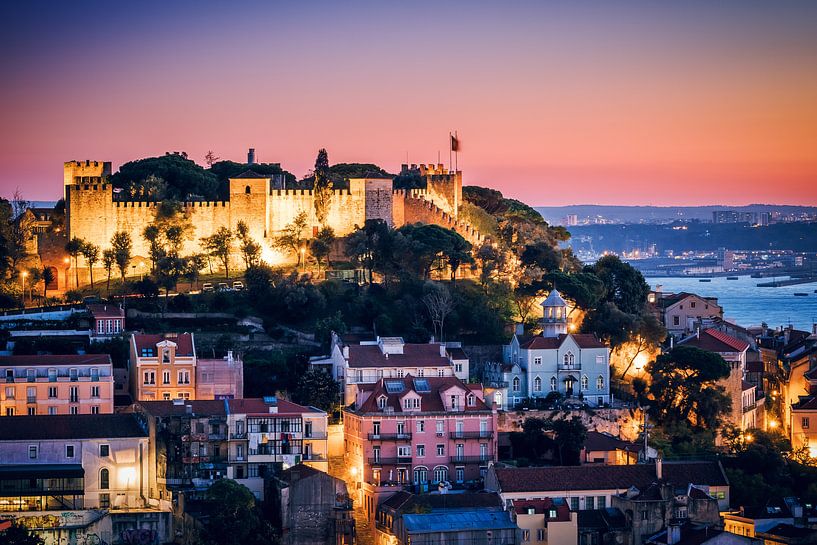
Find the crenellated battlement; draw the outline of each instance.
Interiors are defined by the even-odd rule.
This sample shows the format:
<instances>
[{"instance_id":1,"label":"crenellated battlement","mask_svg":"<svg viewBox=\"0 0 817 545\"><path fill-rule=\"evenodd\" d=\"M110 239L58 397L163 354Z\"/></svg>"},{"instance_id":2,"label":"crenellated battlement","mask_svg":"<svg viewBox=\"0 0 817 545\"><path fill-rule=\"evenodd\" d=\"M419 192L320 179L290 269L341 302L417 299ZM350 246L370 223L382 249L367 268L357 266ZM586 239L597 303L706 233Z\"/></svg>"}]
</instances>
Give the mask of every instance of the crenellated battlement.
<instances>
[{"instance_id":1,"label":"crenellated battlement","mask_svg":"<svg viewBox=\"0 0 817 545\"><path fill-rule=\"evenodd\" d=\"M100 179L100 181L85 183L76 184L76 183L67 186L70 191L107 191L112 192L112 186L107 183L103 183Z\"/></svg>"}]
</instances>

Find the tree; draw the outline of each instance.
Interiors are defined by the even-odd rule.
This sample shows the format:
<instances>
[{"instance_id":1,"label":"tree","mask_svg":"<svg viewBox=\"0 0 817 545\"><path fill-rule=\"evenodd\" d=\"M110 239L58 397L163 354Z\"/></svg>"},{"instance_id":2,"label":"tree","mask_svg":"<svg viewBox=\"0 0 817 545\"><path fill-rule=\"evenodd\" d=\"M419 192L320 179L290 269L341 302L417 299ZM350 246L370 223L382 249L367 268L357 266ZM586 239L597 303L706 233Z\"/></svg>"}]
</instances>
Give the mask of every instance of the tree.
<instances>
[{"instance_id":1,"label":"tree","mask_svg":"<svg viewBox=\"0 0 817 545\"><path fill-rule=\"evenodd\" d=\"M367 219L363 226L358 228L347 237L345 254L350 257L355 265L364 269L364 273L368 271L367 281L370 285L372 281L372 275L375 268L380 268L391 253L393 239L392 234L386 222L381 219Z\"/></svg>"},{"instance_id":2,"label":"tree","mask_svg":"<svg viewBox=\"0 0 817 545\"><path fill-rule=\"evenodd\" d=\"M168 153L162 156L141 159L123 164L116 173L111 176L111 184L116 188L121 188L131 196L149 196L151 200L162 201L166 199L181 201L194 199L215 200L219 198L219 182L215 175L189 159L182 153Z\"/></svg>"},{"instance_id":3,"label":"tree","mask_svg":"<svg viewBox=\"0 0 817 545\"><path fill-rule=\"evenodd\" d=\"M320 225L324 226L327 218L333 189L333 184L329 176L329 165L327 151L323 148L319 150L315 163L313 192L315 215Z\"/></svg>"},{"instance_id":4,"label":"tree","mask_svg":"<svg viewBox=\"0 0 817 545\"><path fill-rule=\"evenodd\" d=\"M587 436L587 429L582 422L580 418L575 416L569 420L554 420L548 423L547 428L554 432L554 439L557 449L560 465L579 465L580 461L580 452Z\"/></svg>"},{"instance_id":5,"label":"tree","mask_svg":"<svg viewBox=\"0 0 817 545\"><path fill-rule=\"evenodd\" d=\"M127 268L131 260L132 243L130 235L124 231L117 231L113 236L111 242L112 249L114 253L114 260L120 273L121 280L124 285Z\"/></svg>"},{"instance_id":6,"label":"tree","mask_svg":"<svg viewBox=\"0 0 817 545\"><path fill-rule=\"evenodd\" d=\"M237 223L236 228L236 237L238 238L240 245L240 250L245 263L245 269L248 269L253 266L257 265L260 259L261 251L261 245L254 241L249 234L249 229L246 223L242 220Z\"/></svg>"},{"instance_id":7,"label":"tree","mask_svg":"<svg viewBox=\"0 0 817 545\"><path fill-rule=\"evenodd\" d=\"M43 283L43 300L47 299L47 293L48 285L56 280L53 269L47 266L44 266L40 273Z\"/></svg>"},{"instance_id":8,"label":"tree","mask_svg":"<svg viewBox=\"0 0 817 545\"><path fill-rule=\"evenodd\" d=\"M148 251L151 262L151 273L155 272L157 262L164 254L164 250L160 238L161 234L161 230L156 224L152 223L143 229L142 236L148 244Z\"/></svg>"},{"instance_id":9,"label":"tree","mask_svg":"<svg viewBox=\"0 0 817 545\"><path fill-rule=\"evenodd\" d=\"M208 168L212 168L213 164L217 162L220 158L221 157L216 156L212 150L208 150L207 154L205 156L205 163L207 164Z\"/></svg>"},{"instance_id":10,"label":"tree","mask_svg":"<svg viewBox=\"0 0 817 545\"><path fill-rule=\"evenodd\" d=\"M693 430L716 430L720 424L722 416L731 410L731 400L724 390L717 382L728 377L730 373L730 367L720 355L689 346L678 345L671 351L659 356L647 366L647 371L653 378L648 390L650 411L659 423L670 422L684 422L689 424Z\"/></svg>"},{"instance_id":11,"label":"tree","mask_svg":"<svg viewBox=\"0 0 817 545\"><path fill-rule=\"evenodd\" d=\"M16 521L12 521L11 526L5 530L0 532L0 542L6 545L44 545L45 541L35 533L20 523L19 525Z\"/></svg>"},{"instance_id":12,"label":"tree","mask_svg":"<svg viewBox=\"0 0 817 545\"><path fill-rule=\"evenodd\" d=\"M165 289L165 307L166 309L169 296L169 291L175 288L179 279L186 270L186 264L185 260L181 258L168 256L161 258L157 265L156 279L159 286Z\"/></svg>"},{"instance_id":13,"label":"tree","mask_svg":"<svg viewBox=\"0 0 817 545\"><path fill-rule=\"evenodd\" d=\"M666 329L654 315L645 311L638 316L634 325L633 334L631 338L631 342L632 348L629 352L630 357L627 366L622 373L622 378L625 378L630 369L639 355L649 350L655 350L665 340L667 333Z\"/></svg>"},{"instance_id":14,"label":"tree","mask_svg":"<svg viewBox=\"0 0 817 545\"><path fill-rule=\"evenodd\" d=\"M82 246L81 251L88 265L91 290L94 286L93 267L99 259L100 250L98 246L88 242L84 242Z\"/></svg>"},{"instance_id":15,"label":"tree","mask_svg":"<svg viewBox=\"0 0 817 545\"><path fill-rule=\"evenodd\" d=\"M340 386L328 373L320 369L310 367L301 377L294 392L295 400L300 404L313 406L328 412L332 410L340 401Z\"/></svg>"},{"instance_id":16,"label":"tree","mask_svg":"<svg viewBox=\"0 0 817 545\"><path fill-rule=\"evenodd\" d=\"M232 248L233 232L226 227L220 227L217 231L210 236L202 239L203 246L207 250L209 255L219 259L222 263L224 267L226 277L229 278L229 259Z\"/></svg>"},{"instance_id":17,"label":"tree","mask_svg":"<svg viewBox=\"0 0 817 545\"><path fill-rule=\"evenodd\" d=\"M560 269L562 256L559 251L547 243L542 241L525 246L521 256L521 261L524 266L539 269L540 274Z\"/></svg>"},{"instance_id":18,"label":"tree","mask_svg":"<svg viewBox=\"0 0 817 545\"><path fill-rule=\"evenodd\" d=\"M206 266L206 260L204 256L200 254L194 254L187 257L185 261L185 268L183 274L186 279L191 283L191 288L194 284L196 285L194 289L198 289L197 284L200 275L200 271Z\"/></svg>"},{"instance_id":19,"label":"tree","mask_svg":"<svg viewBox=\"0 0 817 545\"><path fill-rule=\"evenodd\" d=\"M474 259L472 255L472 244L455 231L451 231L449 243L445 250L451 275L452 282L456 280L456 274L459 268L463 264L474 263Z\"/></svg>"},{"instance_id":20,"label":"tree","mask_svg":"<svg viewBox=\"0 0 817 545\"><path fill-rule=\"evenodd\" d=\"M315 340L320 342L322 350L328 352L331 344L331 333L342 334L346 333L347 327L341 312L337 311L335 314L318 320L315 325Z\"/></svg>"},{"instance_id":21,"label":"tree","mask_svg":"<svg viewBox=\"0 0 817 545\"><path fill-rule=\"evenodd\" d=\"M444 285L428 282L425 287L426 292L422 299L427 309L434 328L434 333L440 341L444 341L444 332L445 320L454 308L454 303L449 291Z\"/></svg>"},{"instance_id":22,"label":"tree","mask_svg":"<svg viewBox=\"0 0 817 545\"><path fill-rule=\"evenodd\" d=\"M646 304L649 291L649 287L640 271L628 264L621 261L616 255L606 255L598 260L595 265L589 268L589 272L593 272L604 284L606 288L606 300L615 304L618 309L629 314L639 314Z\"/></svg>"},{"instance_id":23,"label":"tree","mask_svg":"<svg viewBox=\"0 0 817 545\"><path fill-rule=\"evenodd\" d=\"M7 209L2 215L6 217L3 226L5 232L3 237L6 241L5 250L6 257L12 271L16 271L20 262L27 256L27 246L32 234L33 217L25 212L30 206L29 201L24 200L19 189L16 189Z\"/></svg>"},{"instance_id":24,"label":"tree","mask_svg":"<svg viewBox=\"0 0 817 545\"><path fill-rule=\"evenodd\" d=\"M219 479L214 482L206 492L206 499L211 508L202 536L202 541L207 545L256 545L278 543L270 525L262 518L253 493L246 487L231 479Z\"/></svg>"},{"instance_id":25,"label":"tree","mask_svg":"<svg viewBox=\"0 0 817 545\"><path fill-rule=\"evenodd\" d=\"M105 249L102 253L102 263L107 275L107 285L106 290L109 294L110 290L110 283L112 270L116 262L116 255L113 249Z\"/></svg>"},{"instance_id":26,"label":"tree","mask_svg":"<svg viewBox=\"0 0 817 545\"><path fill-rule=\"evenodd\" d=\"M31 298L33 303L33 291L35 287L42 279L42 270L39 268L29 268L27 272L28 282L28 288L31 295L30 300Z\"/></svg>"},{"instance_id":27,"label":"tree","mask_svg":"<svg viewBox=\"0 0 817 545\"><path fill-rule=\"evenodd\" d=\"M298 259L296 267L301 265L301 249L305 247L304 234L308 221L308 217L306 211L302 210L293 218L293 220L282 229L281 235L276 238L274 242L275 247L287 253L295 253Z\"/></svg>"},{"instance_id":28,"label":"tree","mask_svg":"<svg viewBox=\"0 0 817 545\"><path fill-rule=\"evenodd\" d=\"M77 237L73 237L65 244L65 251L74 259L75 279L75 288L79 289L78 278L78 257L82 252L85 242L81 239Z\"/></svg>"},{"instance_id":29,"label":"tree","mask_svg":"<svg viewBox=\"0 0 817 545\"><path fill-rule=\"evenodd\" d=\"M334 230L330 227L323 227L317 234L317 235L310 243L310 254L314 257L320 271L324 262L328 257L331 251L335 239Z\"/></svg>"}]
</instances>

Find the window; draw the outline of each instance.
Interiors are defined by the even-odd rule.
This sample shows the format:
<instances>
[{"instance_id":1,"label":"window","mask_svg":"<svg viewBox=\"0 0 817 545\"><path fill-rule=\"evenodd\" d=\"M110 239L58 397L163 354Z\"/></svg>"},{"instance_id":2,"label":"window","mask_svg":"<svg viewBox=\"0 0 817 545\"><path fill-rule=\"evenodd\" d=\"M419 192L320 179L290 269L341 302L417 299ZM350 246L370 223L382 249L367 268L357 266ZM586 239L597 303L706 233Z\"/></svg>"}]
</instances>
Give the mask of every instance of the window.
<instances>
[{"instance_id":1,"label":"window","mask_svg":"<svg viewBox=\"0 0 817 545\"><path fill-rule=\"evenodd\" d=\"M537 529L537 541L541 542L546 540L545 533L545 529Z\"/></svg>"},{"instance_id":2,"label":"window","mask_svg":"<svg viewBox=\"0 0 817 545\"><path fill-rule=\"evenodd\" d=\"M437 420L436 423L436 432L440 437L444 432L444 421L442 420Z\"/></svg>"},{"instance_id":3,"label":"window","mask_svg":"<svg viewBox=\"0 0 817 545\"><path fill-rule=\"evenodd\" d=\"M404 421L400 421L396 423L397 429L397 431L396 429L398 435L404 435L405 433L405 423Z\"/></svg>"},{"instance_id":4,"label":"window","mask_svg":"<svg viewBox=\"0 0 817 545\"><path fill-rule=\"evenodd\" d=\"M109 489L109 470L106 468L102 468L100 471L100 481L99 488L105 490Z\"/></svg>"},{"instance_id":5,"label":"window","mask_svg":"<svg viewBox=\"0 0 817 545\"><path fill-rule=\"evenodd\" d=\"M70 369L69 370L69 379L72 383L78 381L78 370L74 368Z\"/></svg>"},{"instance_id":6,"label":"window","mask_svg":"<svg viewBox=\"0 0 817 545\"><path fill-rule=\"evenodd\" d=\"M585 499L585 509L588 510L592 510L596 507L594 507L595 501L594 502L595 498L594 496L587 496Z\"/></svg>"},{"instance_id":7,"label":"window","mask_svg":"<svg viewBox=\"0 0 817 545\"><path fill-rule=\"evenodd\" d=\"M557 389L557 381L555 376L552 376L550 380L550 390L552 391L556 391Z\"/></svg>"},{"instance_id":8,"label":"window","mask_svg":"<svg viewBox=\"0 0 817 545\"><path fill-rule=\"evenodd\" d=\"M99 507L104 509L110 507L110 494L108 493L100 493L99 496Z\"/></svg>"},{"instance_id":9,"label":"window","mask_svg":"<svg viewBox=\"0 0 817 545\"><path fill-rule=\"evenodd\" d=\"M475 406L475 397L473 394L469 394L467 397L467 406L471 407Z\"/></svg>"},{"instance_id":10,"label":"window","mask_svg":"<svg viewBox=\"0 0 817 545\"><path fill-rule=\"evenodd\" d=\"M570 497L569 499L570 507L571 511L578 511L579 509L579 498L577 497Z\"/></svg>"},{"instance_id":11,"label":"window","mask_svg":"<svg viewBox=\"0 0 817 545\"><path fill-rule=\"evenodd\" d=\"M380 453L381 451L380 446L374 446L373 449L373 459L376 463L380 461Z\"/></svg>"},{"instance_id":12,"label":"window","mask_svg":"<svg viewBox=\"0 0 817 545\"><path fill-rule=\"evenodd\" d=\"M28 403L32 403L36 402L36 387L28 387L27 390L27 401Z\"/></svg>"},{"instance_id":13,"label":"window","mask_svg":"<svg viewBox=\"0 0 817 545\"><path fill-rule=\"evenodd\" d=\"M78 413L78 407L76 406L71 406L69 409L69 413L72 415L77 415Z\"/></svg>"},{"instance_id":14,"label":"window","mask_svg":"<svg viewBox=\"0 0 817 545\"><path fill-rule=\"evenodd\" d=\"M91 389L91 397L94 398L99 398L100 396L100 390L99 386L92 386Z\"/></svg>"},{"instance_id":15,"label":"window","mask_svg":"<svg viewBox=\"0 0 817 545\"><path fill-rule=\"evenodd\" d=\"M36 379L36 373L34 369L27 369L26 373L26 377L28 382L34 382Z\"/></svg>"},{"instance_id":16,"label":"window","mask_svg":"<svg viewBox=\"0 0 817 545\"><path fill-rule=\"evenodd\" d=\"M455 372L462 372L462 364L458 363L456 364L455 365Z\"/></svg>"},{"instance_id":17,"label":"window","mask_svg":"<svg viewBox=\"0 0 817 545\"><path fill-rule=\"evenodd\" d=\"M58 414L57 411L57 407L53 406L49 406L48 409L48 414L50 415L54 415Z\"/></svg>"},{"instance_id":18,"label":"window","mask_svg":"<svg viewBox=\"0 0 817 545\"><path fill-rule=\"evenodd\" d=\"M11 400L15 399L15 388L13 387L6 387L5 390L5 396L7 400Z\"/></svg>"},{"instance_id":19,"label":"window","mask_svg":"<svg viewBox=\"0 0 817 545\"><path fill-rule=\"evenodd\" d=\"M165 363L170 363L170 356L169 351L165 350L163 350L162 353L162 362Z\"/></svg>"},{"instance_id":20,"label":"window","mask_svg":"<svg viewBox=\"0 0 817 545\"><path fill-rule=\"evenodd\" d=\"M520 390L520 381L519 377L514 377L513 382L513 391L515 392L519 392Z\"/></svg>"},{"instance_id":21,"label":"window","mask_svg":"<svg viewBox=\"0 0 817 545\"><path fill-rule=\"evenodd\" d=\"M601 355L597 355L595 360L597 365L600 364L604 364L605 362L605 356Z\"/></svg>"},{"instance_id":22,"label":"window","mask_svg":"<svg viewBox=\"0 0 817 545\"><path fill-rule=\"evenodd\" d=\"M457 467L455 470L455 475L456 481L460 483L464 481L464 468L462 467Z\"/></svg>"},{"instance_id":23,"label":"window","mask_svg":"<svg viewBox=\"0 0 817 545\"><path fill-rule=\"evenodd\" d=\"M163 392L162 397L163 395L163 400L171 400L171 393L169 392Z\"/></svg>"},{"instance_id":24,"label":"window","mask_svg":"<svg viewBox=\"0 0 817 545\"><path fill-rule=\"evenodd\" d=\"M29 459L36 459L38 455L38 447L35 445L30 445L28 451L29 455Z\"/></svg>"},{"instance_id":25,"label":"window","mask_svg":"<svg viewBox=\"0 0 817 545\"><path fill-rule=\"evenodd\" d=\"M557 516L557 510L555 509L550 509L548 513L548 518L553 518L554 520Z\"/></svg>"},{"instance_id":26,"label":"window","mask_svg":"<svg viewBox=\"0 0 817 545\"><path fill-rule=\"evenodd\" d=\"M434 469L434 478L435 482L447 481L448 477L448 468L444 466L439 466Z\"/></svg>"},{"instance_id":27,"label":"window","mask_svg":"<svg viewBox=\"0 0 817 545\"><path fill-rule=\"evenodd\" d=\"M675 326L679 326L680 324L680 316L676 316L673 316L673 325Z\"/></svg>"},{"instance_id":28,"label":"window","mask_svg":"<svg viewBox=\"0 0 817 545\"><path fill-rule=\"evenodd\" d=\"M804 429L809 429L810 421L809 422L809 417L802 417L801 427Z\"/></svg>"},{"instance_id":29,"label":"window","mask_svg":"<svg viewBox=\"0 0 817 545\"><path fill-rule=\"evenodd\" d=\"M572 368L574 364L575 359L573 354L572 352L568 352L563 356L564 367L568 368Z\"/></svg>"},{"instance_id":30,"label":"window","mask_svg":"<svg viewBox=\"0 0 817 545\"><path fill-rule=\"evenodd\" d=\"M425 424L424 420L417 420L416 423L416 429L417 433L423 433L425 430Z\"/></svg>"},{"instance_id":31,"label":"window","mask_svg":"<svg viewBox=\"0 0 817 545\"><path fill-rule=\"evenodd\" d=\"M436 447L437 456L441 456L440 457L445 455L445 445L443 444L437 444Z\"/></svg>"},{"instance_id":32,"label":"window","mask_svg":"<svg viewBox=\"0 0 817 545\"><path fill-rule=\"evenodd\" d=\"M598 496L597 499L597 509L601 510L606 508L606 497L604 496Z\"/></svg>"},{"instance_id":33,"label":"window","mask_svg":"<svg viewBox=\"0 0 817 545\"><path fill-rule=\"evenodd\" d=\"M99 406L92 406L91 409L91 414L99 414Z\"/></svg>"},{"instance_id":34,"label":"window","mask_svg":"<svg viewBox=\"0 0 817 545\"><path fill-rule=\"evenodd\" d=\"M690 308L692 308L692 309L696 308L696 302L692 301L690 303Z\"/></svg>"},{"instance_id":35,"label":"window","mask_svg":"<svg viewBox=\"0 0 817 545\"><path fill-rule=\"evenodd\" d=\"M386 396L380 396L378 399L378 408L383 409L386 407L386 403L387 399Z\"/></svg>"},{"instance_id":36,"label":"window","mask_svg":"<svg viewBox=\"0 0 817 545\"><path fill-rule=\"evenodd\" d=\"M542 361L542 358L540 357L534 357L534 364L537 365L541 365Z\"/></svg>"},{"instance_id":37,"label":"window","mask_svg":"<svg viewBox=\"0 0 817 545\"><path fill-rule=\"evenodd\" d=\"M163 375L162 384L169 385L170 383L170 372L168 371L163 371Z\"/></svg>"},{"instance_id":38,"label":"window","mask_svg":"<svg viewBox=\"0 0 817 545\"><path fill-rule=\"evenodd\" d=\"M424 457L425 455L425 446L422 444L418 444L416 447L418 457Z\"/></svg>"},{"instance_id":39,"label":"window","mask_svg":"<svg viewBox=\"0 0 817 545\"><path fill-rule=\"evenodd\" d=\"M397 456L402 458L405 457L410 457L411 455L411 451L410 453L411 447L409 446L398 446L397 452Z\"/></svg>"},{"instance_id":40,"label":"window","mask_svg":"<svg viewBox=\"0 0 817 545\"><path fill-rule=\"evenodd\" d=\"M110 454L110 449L109 445L105 444L103 444L99 446L99 453L100 457L108 457Z\"/></svg>"},{"instance_id":41,"label":"window","mask_svg":"<svg viewBox=\"0 0 817 545\"><path fill-rule=\"evenodd\" d=\"M66 445L66 458L74 458L74 454L75 450L74 449L74 445Z\"/></svg>"},{"instance_id":42,"label":"window","mask_svg":"<svg viewBox=\"0 0 817 545\"><path fill-rule=\"evenodd\" d=\"M48 370L48 381L51 382L56 382L57 380L57 370L53 368Z\"/></svg>"},{"instance_id":43,"label":"window","mask_svg":"<svg viewBox=\"0 0 817 545\"><path fill-rule=\"evenodd\" d=\"M542 382L540 377L536 377L534 380L534 391L539 392L542 390Z\"/></svg>"},{"instance_id":44,"label":"window","mask_svg":"<svg viewBox=\"0 0 817 545\"><path fill-rule=\"evenodd\" d=\"M589 388L589 380L587 376L583 375L581 378L581 389L584 390L588 390Z\"/></svg>"},{"instance_id":45,"label":"window","mask_svg":"<svg viewBox=\"0 0 817 545\"><path fill-rule=\"evenodd\" d=\"M155 372L153 371L145 371L143 375L143 384L147 385L151 385L155 384Z\"/></svg>"},{"instance_id":46,"label":"window","mask_svg":"<svg viewBox=\"0 0 817 545\"><path fill-rule=\"evenodd\" d=\"M57 387L49 387L48 390L48 397L52 399L57 398Z\"/></svg>"},{"instance_id":47,"label":"window","mask_svg":"<svg viewBox=\"0 0 817 545\"><path fill-rule=\"evenodd\" d=\"M10 407L6 408L6 416L14 416L15 412L14 413L14 408Z\"/></svg>"},{"instance_id":48,"label":"window","mask_svg":"<svg viewBox=\"0 0 817 545\"><path fill-rule=\"evenodd\" d=\"M641 520L644 521L648 521L649 519L649 511L645 510L643 510L640 512Z\"/></svg>"},{"instance_id":49,"label":"window","mask_svg":"<svg viewBox=\"0 0 817 545\"><path fill-rule=\"evenodd\" d=\"M530 530L522 530L522 541L525 542L529 542L530 540Z\"/></svg>"},{"instance_id":50,"label":"window","mask_svg":"<svg viewBox=\"0 0 817 545\"><path fill-rule=\"evenodd\" d=\"M378 421L374 421L372 424L373 428L373 432L372 430L373 435L377 436L381 435L380 434L381 423Z\"/></svg>"},{"instance_id":51,"label":"window","mask_svg":"<svg viewBox=\"0 0 817 545\"><path fill-rule=\"evenodd\" d=\"M245 188L245 194L249 194L251 193L251 189L249 185L248 184Z\"/></svg>"},{"instance_id":52,"label":"window","mask_svg":"<svg viewBox=\"0 0 817 545\"><path fill-rule=\"evenodd\" d=\"M178 384L189 384L190 382L190 375L189 371L179 371L178 376Z\"/></svg>"},{"instance_id":53,"label":"window","mask_svg":"<svg viewBox=\"0 0 817 545\"><path fill-rule=\"evenodd\" d=\"M597 377L596 384L596 389L602 391L600 390L604 390L604 382L605 384L604 378L601 374Z\"/></svg>"},{"instance_id":54,"label":"window","mask_svg":"<svg viewBox=\"0 0 817 545\"><path fill-rule=\"evenodd\" d=\"M77 403L78 401L78 387L72 385L69 389L69 402L73 403Z\"/></svg>"},{"instance_id":55,"label":"window","mask_svg":"<svg viewBox=\"0 0 817 545\"><path fill-rule=\"evenodd\" d=\"M92 368L90 369L90 373L91 381L94 382L98 382L99 380L99 369L97 368Z\"/></svg>"}]
</instances>

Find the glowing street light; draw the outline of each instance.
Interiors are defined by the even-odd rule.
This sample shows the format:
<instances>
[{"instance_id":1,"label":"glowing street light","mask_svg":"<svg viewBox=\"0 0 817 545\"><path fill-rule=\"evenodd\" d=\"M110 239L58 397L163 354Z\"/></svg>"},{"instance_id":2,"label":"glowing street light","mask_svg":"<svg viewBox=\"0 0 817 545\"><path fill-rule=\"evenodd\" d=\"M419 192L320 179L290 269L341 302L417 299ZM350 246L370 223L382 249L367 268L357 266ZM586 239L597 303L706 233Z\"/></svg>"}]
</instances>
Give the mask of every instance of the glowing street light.
<instances>
[{"instance_id":1,"label":"glowing street light","mask_svg":"<svg viewBox=\"0 0 817 545\"><path fill-rule=\"evenodd\" d=\"M26 277L28 276L28 272L24 270L21 274L22 282L22 286L23 302L25 307L25 298L26 286L25 288Z\"/></svg>"},{"instance_id":2,"label":"glowing street light","mask_svg":"<svg viewBox=\"0 0 817 545\"><path fill-rule=\"evenodd\" d=\"M301 261L302 273L305 272L305 255L306 249L303 245L300 249Z\"/></svg>"}]
</instances>

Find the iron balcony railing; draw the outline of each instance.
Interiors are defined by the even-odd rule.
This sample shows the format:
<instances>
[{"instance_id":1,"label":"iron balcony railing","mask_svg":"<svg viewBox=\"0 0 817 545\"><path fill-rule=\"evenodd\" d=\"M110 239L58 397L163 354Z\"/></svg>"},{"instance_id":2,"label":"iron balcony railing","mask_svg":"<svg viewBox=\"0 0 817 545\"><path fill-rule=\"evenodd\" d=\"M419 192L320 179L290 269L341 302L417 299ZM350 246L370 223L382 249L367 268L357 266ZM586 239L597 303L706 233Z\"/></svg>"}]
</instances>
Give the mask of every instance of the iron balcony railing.
<instances>
[{"instance_id":1,"label":"iron balcony railing","mask_svg":"<svg viewBox=\"0 0 817 545\"><path fill-rule=\"evenodd\" d=\"M489 439L493 437L493 431L479 431L459 432L455 431L450 433L450 439Z\"/></svg>"},{"instance_id":2,"label":"iron balcony railing","mask_svg":"<svg viewBox=\"0 0 817 545\"><path fill-rule=\"evenodd\" d=\"M412 456L406 456L404 457L376 457L368 459L368 463L373 466L392 465L404 465L412 463Z\"/></svg>"},{"instance_id":3,"label":"iron balcony railing","mask_svg":"<svg viewBox=\"0 0 817 545\"><path fill-rule=\"evenodd\" d=\"M450 457L450 463L459 464L487 464L488 462L493 461L493 456L489 455L479 456L465 456L455 455Z\"/></svg>"},{"instance_id":4,"label":"iron balcony railing","mask_svg":"<svg viewBox=\"0 0 817 545\"><path fill-rule=\"evenodd\" d=\"M380 434L368 434L368 439L371 441L411 441L412 437L412 433L382 433Z\"/></svg>"}]
</instances>

